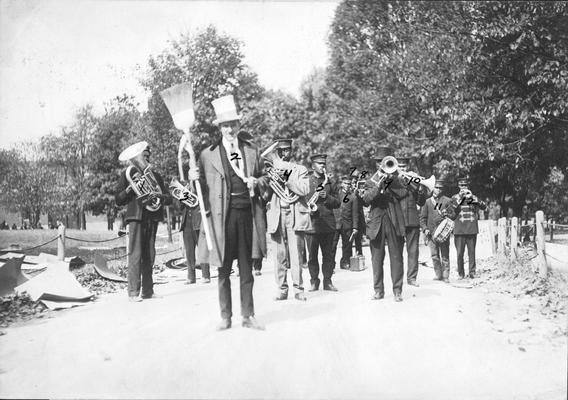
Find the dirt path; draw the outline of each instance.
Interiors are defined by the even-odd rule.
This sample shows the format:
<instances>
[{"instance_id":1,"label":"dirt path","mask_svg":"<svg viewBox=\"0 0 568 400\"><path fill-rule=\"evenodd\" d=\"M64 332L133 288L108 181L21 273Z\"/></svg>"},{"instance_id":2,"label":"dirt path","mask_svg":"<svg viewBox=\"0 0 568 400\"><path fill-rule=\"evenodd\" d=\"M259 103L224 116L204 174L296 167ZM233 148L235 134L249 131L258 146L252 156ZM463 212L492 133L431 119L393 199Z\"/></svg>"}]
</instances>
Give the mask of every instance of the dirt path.
<instances>
[{"instance_id":1,"label":"dirt path","mask_svg":"<svg viewBox=\"0 0 568 400\"><path fill-rule=\"evenodd\" d=\"M256 315L268 328L263 332L240 328L237 277L233 278L234 328L224 332L214 331L218 318L216 279L209 285L186 286L172 278L170 283L155 288L164 298L135 303L127 303L125 293L108 295L86 306L58 313L56 317L5 329L6 335L0 337L0 397L225 398L514 399L566 399L566 337L558 332L565 322L546 319L528 298L520 300L479 287L464 289L434 281L432 268L420 268L418 289L404 285L403 303L395 303L392 298L389 271L385 269L386 299L371 302L371 270L356 272L337 270L333 280L340 291L309 293L306 304L293 300L273 302L275 288L272 266L265 263L263 274L255 282ZM183 279L184 272L176 272L172 275Z\"/></svg>"}]
</instances>

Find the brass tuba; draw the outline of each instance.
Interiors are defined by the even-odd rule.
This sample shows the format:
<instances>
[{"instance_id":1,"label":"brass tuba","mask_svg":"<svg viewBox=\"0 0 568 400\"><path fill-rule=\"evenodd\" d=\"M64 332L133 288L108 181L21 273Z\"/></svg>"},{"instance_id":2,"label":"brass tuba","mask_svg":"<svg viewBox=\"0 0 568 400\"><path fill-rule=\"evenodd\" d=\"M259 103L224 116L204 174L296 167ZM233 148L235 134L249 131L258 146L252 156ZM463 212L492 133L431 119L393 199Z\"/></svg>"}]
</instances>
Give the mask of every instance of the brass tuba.
<instances>
[{"instance_id":1,"label":"brass tuba","mask_svg":"<svg viewBox=\"0 0 568 400\"><path fill-rule=\"evenodd\" d=\"M198 200L198 196L188 187L179 182L179 180L173 177L169 187L169 189L172 196L187 206L191 208L195 207L199 204Z\"/></svg>"},{"instance_id":2,"label":"brass tuba","mask_svg":"<svg viewBox=\"0 0 568 400\"><path fill-rule=\"evenodd\" d=\"M131 163L126 170L126 177L130 186L138 198L147 197L156 194L163 194L158 182L150 168L152 166L146 160L142 154L148 145L146 141L141 141L130 146L119 154L119 160L125 162L127 161ZM157 211L161 208L162 204L161 199L156 197L145 206L147 210L152 212Z\"/></svg>"},{"instance_id":3,"label":"brass tuba","mask_svg":"<svg viewBox=\"0 0 568 400\"><path fill-rule=\"evenodd\" d=\"M261 155L267 165L267 174L270 178L269 185L279 198L287 203L293 203L297 201L299 197L298 195L290 191L286 185L286 181L283 177L284 171L280 171L274 168L274 162L277 160L281 160L277 152L275 151L278 145L278 142L276 142L268 147Z\"/></svg>"}]
</instances>

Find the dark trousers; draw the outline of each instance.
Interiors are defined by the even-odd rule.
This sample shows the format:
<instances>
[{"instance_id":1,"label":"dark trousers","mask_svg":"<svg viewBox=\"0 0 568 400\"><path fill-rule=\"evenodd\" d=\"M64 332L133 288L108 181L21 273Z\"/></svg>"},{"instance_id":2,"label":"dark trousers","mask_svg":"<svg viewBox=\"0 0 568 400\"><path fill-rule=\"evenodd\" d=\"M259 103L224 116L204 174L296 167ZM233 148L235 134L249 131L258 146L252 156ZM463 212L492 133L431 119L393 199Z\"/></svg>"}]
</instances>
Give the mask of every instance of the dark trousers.
<instances>
[{"instance_id":1,"label":"dark trousers","mask_svg":"<svg viewBox=\"0 0 568 400\"><path fill-rule=\"evenodd\" d=\"M450 265L449 264L449 239L443 243L437 243L430 239L428 243L435 273L436 279L440 279L438 280L449 278Z\"/></svg>"},{"instance_id":2,"label":"dark trousers","mask_svg":"<svg viewBox=\"0 0 568 400\"><path fill-rule=\"evenodd\" d=\"M186 224L184 228L183 235L184 244L187 264L188 268L188 273L187 277L188 281L195 282L196 280L196 275L195 271L196 267L196 261L195 250L198 243L199 233L201 231L192 229L191 224ZM202 277L210 280L210 273L209 264L201 264Z\"/></svg>"},{"instance_id":3,"label":"dark trousers","mask_svg":"<svg viewBox=\"0 0 568 400\"><path fill-rule=\"evenodd\" d=\"M261 271L262 267L262 263L263 259L261 258L254 258L253 261L253 269L256 271Z\"/></svg>"},{"instance_id":4,"label":"dark trousers","mask_svg":"<svg viewBox=\"0 0 568 400\"><path fill-rule=\"evenodd\" d=\"M406 227L405 235L402 239L401 245L403 246L406 241L407 255L407 282L416 281L417 277L418 270L419 250L419 242L420 232L419 227Z\"/></svg>"},{"instance_id":5,"label":"dark trousers","mask_svg":"<svg viewBox=\"0 0 568 400\"><path fill-rule=\"evenodd\" d=\"M240 291L241 313L243 317L247 317L254 316L253 291L254 278L252 272L252 250L253 218L250 208L243 209L235 208L230 208L226 219L225 236L225 250L223 263L222 267L218 269L218 278L219 300L221 312L221 317L225 319L232 317L232 300L230 278L232 264L235 257L238 261L240 286Z\"/></svg>"},{"instance_id":6,"label":"dark trousers","mask_svg":"<svg viewBox=\"0 0 568 400\"><path fill-rule=\"evenodd\" d=\"M317 233L313 234L311 233L306 235L309 255L308 260L308 266L311 278L310 282L313 284L319 285L320 281L318 277L320 268L318 258L318 248L321 248L322 256L322 272L324 284L331 282L331 277L333 273L334 262L333 257L333 239L336 232L331 232L327 233Z\"/></svg>"},{"instance_id":7,"label":"dark trousers","mask_svg":"<svg viewBox=\"0 0 568 400\"><path fill-rule=\"evenodd\" d=\"M362 255L362 237L363 235L361 231L359 231L355 234L354 238L356 253L358 255Z\"/></svg>"},{"instance_id":8,"label":"dark trousers","mask_svg":"<svg viewBox=\"0 0 568 400\"><path fill-rule=\"evenodd\" d=\"M401 293L402 289L404 272L403 273L402 241L402 237L397 236L394 228L388 217L384 216L382 220L381 227L376 237L370 241L371 256L373 271L373 288L376 293L384 294L383 272L383 264L385 256L385 241L388 246L393 289L393 293Z\"/></svg>"},{"instance_id":9,"label":"dark trousers","mask_svg":"<svg viewBox=\"0 0 568 400\"><path fill-rule=\"evenodd\" d=\"M341 230L336 230L333 234L333 238L331 248L332 255L331 253L331 258L333 261L333 271L335 268L335 263L337 251L339 240L341 236Z\"/></svg>"},{"instance_id":10,"label":"dark trousers","mask_svg":"<svg viewBox=\"0 0 568 400\"><path fill-rule=\"evenodd\" d=\"M345 266L349 267L350 263L350 259L352 255L352 244L353 242L349 240L352 230L350 229L342 229L340 232L342 244L342 256L340 262L340 266Z\"/></svg>"},{"instance_id":11,"label":"dark trousers","mask_svg":"<svg viewBox=\"0 0 568 400\"><path fill-rule=\"evenodd\" d=\"M138 296L149 297L153 295L153 285L152 272L155 256L155 242L158 223L153 221L145 222L131 221L129 224L129 247L128 270L127 278L128 282L128 292L129 296Z\"/></svg>"},{"instance_id":12,"label":"dark trousers","mask_svg":"<svg viewBox=\"0 0 568 400\"><path fill-rule=\"evenodd\" d=\"M464 277L464 254L466 245L467 245L469 264L469 275L475 274L476 268L475 251L477 235L473 234L471 235L454 235L454 241L456 249L457 255L457 259L458 273L460 277Z\"/></svg>"}]
</instances>

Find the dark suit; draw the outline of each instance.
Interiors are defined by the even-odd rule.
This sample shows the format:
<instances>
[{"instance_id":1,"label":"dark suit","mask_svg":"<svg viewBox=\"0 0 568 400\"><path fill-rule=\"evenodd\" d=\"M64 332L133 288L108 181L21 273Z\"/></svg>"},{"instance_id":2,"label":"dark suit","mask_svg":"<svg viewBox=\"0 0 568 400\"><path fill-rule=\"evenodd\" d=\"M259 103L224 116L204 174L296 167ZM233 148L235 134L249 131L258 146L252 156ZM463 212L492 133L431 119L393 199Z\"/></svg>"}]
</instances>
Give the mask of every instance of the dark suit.
<instances>
[{"instance_id":1,"label":"dark suit","mask_svg":"<svg viewBox=\"0 0 568 400\"><path fill-rule=\"evenodd\" d=\"M409 189L407 185L406 193L400 201L401 209L402 209L405 226L405 233L401 244L403 247L406 240L407 254L407 281L409 282L416 281L418 270L419 247L420 225L417 205L422 207L425 203L426 197L425 193Z\"/></svg>"},{"instance_id":2,"label":"dark suit","mask_svg":"<svg viewBox=\"0 0 568 400\"><path fill-rule=\"evenodd\" d=\"M115 196L117 206L127 205L125 220L129 227L128 286L128 293L131 297L136 296L149 297L153 296L153 289L152 270L155 258L155 241L158 223L164 219L163 207L172 203L172 199L165 187L162 178L158 173L153 172L162 191L162 207L157 211L148 211L133 191L125 192L129 185L124 169L120 177Z\"/></svg>"},{"instance_id":3,"label":"dark suit","mask_svg":"<svg viewBox=\"0 0 568 400\"><path fill-rule=\"evenodd\" d=\"M321 248L322 256L322 272L324 285L330 283L334 264L332 244L333 246L333 239L336 229L336 220L332 209L340 207L340 202L336 196L337 188L329 182L323 187L327 195L326 199L318 198L317 203L317 211L311 216L312 228L306 233L309 257L308 258L308 264L311 280L311 284L318 286L320 282L319 276L318 248ZM319 185L323 183L325 177L319 177L312 171L309 177L310 181L310 194L306 197L309 199Z\"/></svg>"},{"instance_id":4,"label":"dark suit","mask_svg":"<svg viewBox=\"0 0 568 400\"><path fill-rule=\"evenodd\" d=\"M383 193L375 184L369 182L362 198L365 204L370 206L369 218L366 231L369 238L372 257L373 275L373 286L376 294L384 294L383 271L383 265L385 254L385 241L388 246L393 287L393 293L398 294L402 293L403 277L402 240L405 230L403 215L399 200L405 195L406 190L399 178L394 177L392 182Z\"/></svg>"},{"instance_id":5,"label":"dark suit","mask_svg":"<svg viewBox=\"0 0 568 400\"><path fill-rule=\"evenodd\" d=\"M180 226L180 230L183 234L184 243L188 272L187 278L189 282L196 282L196 277L195 271L196 263L196 256L195 252L198 241L201 224L201 215L199 206L191 208L183 205L183 209L182 218ZM206 279L210 279L209 266L206 262L201 265L202 277Z\"/></svg>"},{"instance_id":6,"label":"dark suit","mask_svg":"<svg viewBox=\"0 0 568 400\"><path fill-rule=\"evenodd\" d=\"M340 209L340 220L339 227L342 243L342 255L340 263L341 267L349 267L350 259L352 255L352 241L349 240L353 230L359 230L359 225L360 221L359 214L359 200L357 195L353 193L348 194L343 191L341 191L339 198L341 202Z\"/></svg>"}]
</instances>

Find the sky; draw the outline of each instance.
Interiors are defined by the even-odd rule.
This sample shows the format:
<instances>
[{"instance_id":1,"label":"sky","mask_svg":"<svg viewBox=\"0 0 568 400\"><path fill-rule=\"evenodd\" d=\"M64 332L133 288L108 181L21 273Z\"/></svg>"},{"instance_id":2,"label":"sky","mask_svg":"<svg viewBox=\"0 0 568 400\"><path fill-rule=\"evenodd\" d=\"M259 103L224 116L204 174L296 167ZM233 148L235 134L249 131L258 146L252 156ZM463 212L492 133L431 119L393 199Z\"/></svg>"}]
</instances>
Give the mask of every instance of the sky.
<instances>
[{"instance_id":1,"label":"sky","mask_svg":"<svg viewBox=\"0 0 568 400\"><path fill-rule=\"evenodd\" d=\"M0 0L0 148L10 148L14 143L25 140L36 140L46 134L59 132L61 126L71 125L75 111L87 104L93 105L96 112L101 113L105 102L122 93L133 94L144 107L147 97L138 82L144 72L149 55L160 53L166 47L168 40L177 39L181 32L195 32L212 23L222 32L242 40L246 63L258 74L260 83L268 89L281 89L297 97L301 81L314 69L328 64L327 37L338 1L231 1L55 0Z\"/></svg>"}]
</instances>

